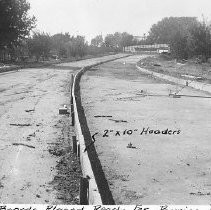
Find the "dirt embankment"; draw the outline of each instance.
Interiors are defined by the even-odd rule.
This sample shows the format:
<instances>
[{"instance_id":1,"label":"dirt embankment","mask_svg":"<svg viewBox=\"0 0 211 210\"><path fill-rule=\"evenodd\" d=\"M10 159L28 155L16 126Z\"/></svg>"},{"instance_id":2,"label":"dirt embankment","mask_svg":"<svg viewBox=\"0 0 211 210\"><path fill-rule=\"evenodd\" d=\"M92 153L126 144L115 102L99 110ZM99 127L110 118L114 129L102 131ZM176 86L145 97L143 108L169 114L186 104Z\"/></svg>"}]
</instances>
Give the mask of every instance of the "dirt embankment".
<instances>
[{"instance_id":1,"label":"dirt embankment","mask_svg":"<svg viewBox=\"0 0 211 210\"><path fill-rule=\"evenodd\" d=\"M176 77L186 79L194 80L210 84L211 82L211 64L207 63L198 64L195 60L181 61L177 61L174 59L170 59L169 57L162 55L156 55L154 56L150 56L146 58L141 59L138 63L139 66L146 69L160 73L167 74Z\"/></svg>"}]
</instances>

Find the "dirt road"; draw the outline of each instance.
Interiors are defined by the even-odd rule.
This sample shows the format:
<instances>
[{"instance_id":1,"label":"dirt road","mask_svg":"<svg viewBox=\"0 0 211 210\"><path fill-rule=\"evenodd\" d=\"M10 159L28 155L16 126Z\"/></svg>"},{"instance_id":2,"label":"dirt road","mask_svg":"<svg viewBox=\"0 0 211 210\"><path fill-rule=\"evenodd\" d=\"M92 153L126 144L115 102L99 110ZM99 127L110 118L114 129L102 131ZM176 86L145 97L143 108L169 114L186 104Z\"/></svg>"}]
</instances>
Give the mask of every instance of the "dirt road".
<instances>
[{"instance_id":1,"label":"dirt road","mask_svg":"<svg viewBox=\"0 0 211 210\"><path fill-rule=\"evenodd\" d=\"M78 182L80 174L80 168L76 159L72 155L69 159L75 163L69 166L70 168L75 167L76 171L71 174L66 170L61 171L61 168L67 160L66 156L70 155L69 138L74 132L70 125L68 116L59 116L58 109L65 104L69 104L69 80L71 71L66 71L50 69L28 69L13 73L0 74L0 95L1 99L0 108L0 179L0 199L1 203L72 203L78 202ZM73 191L66 196L64 194L64 186L60 184L64 178L61 176L66 176L70 179L73 179Z\"/></svg>"},{"instance_id":2,"label":"dirt road","mask_svg":"<svg viewBox=\"0 0 211 210\"><path fill-rule=\"evenodd\" d=\"M133 56L102 65L94 68L84 74L81 81L82 95L82 100L91 134L95 136L96 141L95 144L98 155L102 165L116 204L209 204L211 197L211 168L210 164L211 156L211 144L210 140L211 132L211 112L210 114L211 100L208 94L187 87L183 88L165 81L158 80L137 71L134 64L142 57L138 56ZM169 97L169 94L176 92L189 96L178 98Z\"/></svg>"},{"instance_id":3,"label":"dirt road","mask_svg":"<svg viewBox=\"0 0 211 210\"><path fill-rule=\"evenodd\" d=\"M58 114L59 108L66 104L69 106L69 84L70 74L76 72L80 67L119 56L115 55L58 65L52 68L32 69L27 69L16 72L9 72L0 74L0 203L27 203L31 204L36 203L42 204L46 203L57 204L78 204L79 200L78 194L79 186L79 181L81 173L78 161L72 154L70 145L73 144L69 141L74 133L74 129L70 126L69 116L61 115Z\"/></svg>"}]
</instances>

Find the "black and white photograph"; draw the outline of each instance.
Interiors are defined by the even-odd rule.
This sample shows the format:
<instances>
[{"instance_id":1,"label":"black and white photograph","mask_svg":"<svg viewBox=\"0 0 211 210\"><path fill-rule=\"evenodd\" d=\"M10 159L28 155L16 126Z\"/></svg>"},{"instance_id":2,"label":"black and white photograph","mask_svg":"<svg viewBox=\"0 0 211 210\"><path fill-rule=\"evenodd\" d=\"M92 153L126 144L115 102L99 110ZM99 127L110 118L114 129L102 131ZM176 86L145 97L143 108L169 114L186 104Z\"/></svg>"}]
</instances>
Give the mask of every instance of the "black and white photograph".
<instances>
[{"instance_id":1,"label":"black and white photograph","mask_svg":"<svg viewBox=\"0 0 211 210\"><path fill-rule=\"evenodd\" d=\"M85 210L81 205L95 206L94 210L119 210L120 207L104 208L103 205L135 205L135 210L150 210L140 207L144 205L165 205L161 210L169 210L166 205L210 205L211 201L211 0L206 0L0 0L0 210L21 210L16 208L7 208L2 204L19 205L42 205L48 206L46 210L65 210L55 206L60 205L69 206L69 210Z\"/></svg>"}]
</instances>

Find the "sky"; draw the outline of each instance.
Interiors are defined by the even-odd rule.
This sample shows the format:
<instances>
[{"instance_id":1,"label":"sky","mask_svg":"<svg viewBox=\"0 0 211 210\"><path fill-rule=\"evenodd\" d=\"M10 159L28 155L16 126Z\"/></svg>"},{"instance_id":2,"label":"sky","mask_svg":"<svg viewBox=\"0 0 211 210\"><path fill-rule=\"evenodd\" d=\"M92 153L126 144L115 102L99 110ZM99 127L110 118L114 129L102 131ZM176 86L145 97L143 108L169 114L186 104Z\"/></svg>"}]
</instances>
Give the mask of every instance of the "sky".
<instances>
[{"instance_id":1,"label":"sky","mask_svg":"<svg viewBox=\"0 0 211 210\"><path fill-rule=\"evenodd\" d=\"M107 34L117 32L127 32L133 35L142 36L143 34L148 32L151 26L163 18L173 16L191 16L198 17L200 21L203 15L207 21L211 21L211 0L27 0L31 5L30 14L35 16L37 20L37 30L50 33L51 35L62 32L68 32L72 35L84 35L88 41L97 35L101 34L104 36Z\"/></svg>"}]
</instances>

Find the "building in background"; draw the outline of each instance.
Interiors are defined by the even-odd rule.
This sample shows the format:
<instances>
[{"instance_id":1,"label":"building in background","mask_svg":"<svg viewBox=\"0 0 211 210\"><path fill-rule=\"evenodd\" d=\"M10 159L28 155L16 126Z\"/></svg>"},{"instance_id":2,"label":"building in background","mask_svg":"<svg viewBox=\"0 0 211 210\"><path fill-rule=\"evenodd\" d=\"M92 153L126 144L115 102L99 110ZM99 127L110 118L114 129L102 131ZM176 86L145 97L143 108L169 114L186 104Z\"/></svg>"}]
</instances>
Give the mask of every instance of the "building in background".
<instances>
[{"instance_id":1,"label":"building in background","mask_svg":"<svg viewBox=\"0 0 211 210\"><path fill-rule=\"evenodd\" d=\"M142 52L156 52L160 54L163 53L170 53L170 48L168 44L155 44L151 45L139 45L129 46L125 47L124 51L127 52L135 53Z\"/></svg>"}]
</instances>

